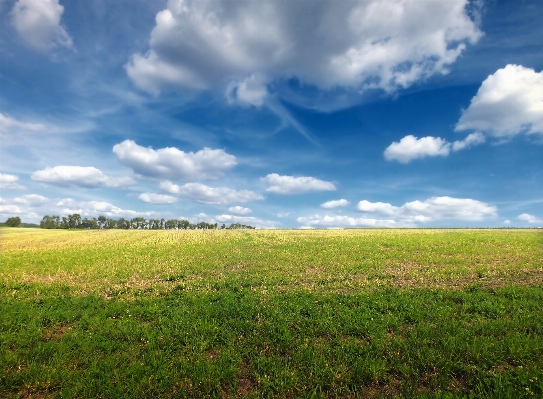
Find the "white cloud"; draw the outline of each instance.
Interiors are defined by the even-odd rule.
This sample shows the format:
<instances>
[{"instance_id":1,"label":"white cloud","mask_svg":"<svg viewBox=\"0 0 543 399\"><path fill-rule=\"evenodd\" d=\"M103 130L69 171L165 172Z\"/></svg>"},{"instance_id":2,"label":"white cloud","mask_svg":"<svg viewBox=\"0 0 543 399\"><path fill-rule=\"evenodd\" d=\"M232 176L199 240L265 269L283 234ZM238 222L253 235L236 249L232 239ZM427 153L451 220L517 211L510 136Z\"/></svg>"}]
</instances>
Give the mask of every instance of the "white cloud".
<instances>
[{"instance_id":1,"label":"white cloud","mask_svg":"<svg viewBox=\"0 0 543 399\"><path fill-rule=\"evenodd\" d=\"M378 202L374 203L364 200L359 202L356 208L357 211L366 213L383 215L392 218L397 221L402 221L410 223L423 223L444 220L475 221L483 221L497 216L497 207L489 205L483 202L471 199L455 198L446 196L442 197L433 197L423 201L419 201L407 202L399 208L388 203Z\"/></svg>"},{"instance_id":2,"label":"white cloud","mask_svg":"<svg viewBox=\"0 0 543 399\"><path fill-rule=\"evenodd\" d=\"M141 193L138 198L143 202L161 205L164 204L171 204L177 201L178 200L174 197L167 195L155 193Z\"/></svg>"},{"instance_id":3,"label":"white cloud","mask_svg":"<svg viewBox=\"0 0 543 399\"><path fill-rule=\"evenodd\" d=\"M325 227L329 228L336 227L404 227L417 226L418 224L445 220L472 221L481 221L497 217L497 208L482 202L471 199L463 199L447 197L433 197L423 201L406 202L401 208L388 203L378 202L373 203L365 200L358 202L356 210L365 213L364 217L356 218L348 216L339 215L317 215L297 218L296 221L305 227Z\"/></svg>"},{"instance_id":4,"label":"white cloud","mask_svg":"<svg viewBox=\"0 0 543 399\"><path fill-rule=\"evenodd\" d=\"M262 74L274 79L297 77L302 81L324 88L342 87L383 88L389 91L399 87L407 87L416 81L438 73L447 73L447 68L464 51L467 42L475 44L482 34L466 12L467 0L424 2L405 0L390 1L366 0L344 2L330 1L307 2L285 1L242 1L170 0L166 9L156 14L156 25L151 34L149 51L145 54L134 54L125 67L129 76L139 88L155 94L164 88L202 89L232 81L240 82L248 76ZM250 104L258 103L264 90L238 86L237 99Z\"/></svg>"},{"instance_id":5,"label":"white cloud","mask_svg":"<svg viewBox=\"0 0 543 399\"><path fill-rule=\"evenodd\" d=\"M320 205L323 208L329 209L338 207L342 206L346 206L351 203L350 202L344 199L339 199L341 200L334 200L326 202Z\"/></svg>"},{"instance_id":6,"label":"white cloud","mask_svg":"<svg viewBox=\"0 0 543 399\"><path fill-rule=\"evenodd\" d=\"M123 187L135 184L135 181L129 177L114 177L105 175L98 169L93 167L71 166L57 166L52 168L48 168L34 172L31 176L32 179L43 183L69 187L81 187L94 188L102 186L117 188L118 187Z\"/></svg>"},{"instance_id":7,"label":"white cloud","mask_svg":"<svg viewBox=\"0 0 543 399\"><path fill-rule=\"evenodd\" d=\"M104 183L106 187L115 188L120 188L135 185L136 181L132 178L127 176L116 177L112 176L106 176L105 181Z\"/></svg>"},{"instance_id":8,"label":"white cloud","mask_svg":"<svg viewBox=\"0 0 543 399\"><path fill-rule=\"evenodd\" d=\"M367 218L355 218L347 216L333 216L323 215L325 216L316 215L314 216L297 218L296 221L301 224L306 228L319 227L397 227L395 220L387 220Z\"/></svg>"},{"instance_id":9,"label":"white cloud","mask_svg":"<svg viewBox=\"0 0 543 399\"><path fill-rule=\"evenodd\" d=\"M398 208L388 203L378 202L373 203L366 200L362 200L356 205L356 210L360 212L372 213L376 213L389 216L394 216L398 214Z\"/></svg>"},{"instance_id":10,"label":"white cloud","mask_svg":"<svg viewBox=\"0 0 543 399\"><path fill-rule=\"evenodd\" d=\"M219 223L231 224L232 223L238 223L255 227L260 228L276 228L280 223L278 222L260 219L259 218L242 216L224 214L226 215L219 215L215 216L214 220Z\"/></svg>"},{"instance_id":11,"label":"white cloud","mask_svg":"<svg viewBox=\"0 0 543 399\"><path fill-rule=\"evenodd\" d=\"M224 187L213 188L200 183L187 183L181 186L174 184L169 181L164 181L160 183L160 189L173 194L176 194L180 197L189 199L200 203L209 204L225 204L237 202L245 202L264 199L263 196L252 191L246 190L236 190Z\"/></svg>"},{"instance_id":12,"label":"white cloud","mask_svg":"<svg viewBox=\"0 0 543 399\"><path fill-rule=\"evenodd\" d=\"M140 212L132 210L128 210L120 208L110 203L102 201L80 201L69 198L57 199L48 199L39 195L33 194L7 201L0 201L0 219L11 214L17 214L25 222L30 222L39 223L44 214L60 216L77 213L84 217L95 217L102 215L112 218L116 218L123 217L127 218L142 217L154 217L158 214L154 211L148 212ZM35 207L41 207L39 214L35 213Z\"/></svg>"},{"instance_id":13,"label":"white cloud","mask_svg":"<svg viewBox=\"0 0 543 399\"><path fill-rule=\"evenodd\" d=\"M130 210L125 210L115 206L110 203L101 201L79 201L69 198L65 198L60 200L55 204L56 208L55 210L59 213L65 215L77 213L84 217L93 217L101 215L113 218L123 217L127 218L142 217L152 217L157 213L153 211L149 212L141 212Z\"/></svg>"},{"instance_id":14,"label":"white cloud","mask_svg":"<svg viewBox=\"0 0 543 399\"><path fill-rule=\"evenodd\" d=\"M281 218L288 217L290 214L290 212L286 212L284 213L277 213L277 217Z\"/></svg>"},{"instance_id":15,"label":"white cloud","mask_svg":"<svg viewBox=\"0 0 543 399\"><path fill-rule=\"evenodd\" d=\"M535 216L530 214L525 213L518 216L518 219L526 222L535 224L538 223L543 223L543 219L540 219Z\"/></svg>"},{"instance_id":16,"label":"white cloud","mask_svg":"<svg viewBox=\"0 0 543 399\"><path fill-rule=\"evenodd\" d=\"M15 198L13 201L16 203L24 205L31 207L38 207L43 205L47 203L48 199L47 198L40 195L34 194L28 194L30 195L25 195L21 197Z\"/></svg>"},{"instance_id":17,"label":"white cloud","mask_svg":"<svg viewBox=\"0 0 543 399\"><path fill-rule=\"evenodd\" d=\"M511 224L511 221L509 220L504 220L504 222L503 223L507 225Z\"/></svg>"},{"instance_id":18,"label":"white cloud","mask_svg":"<svg viewBox=\"0 0 543 399\"><path fill-rule=\"evenodd\" d=\"M282 176L274 173L260 179L261 181L266 182L269 186L265 191L281 194L297 194L312 191L335 191L336 189L333 183L317 179L313 177L304 177Z\"/></svg>"},{"instance_id":19,"label":"white cloud","mask_svg":"<svg viewBox=\"0 0 543 399\"><path fill-rule=\"evenodd\" d=\"M460 131L471 129L476 129L494 137L509 137L523 132L528 133L543 133L543 72L536 73L533 69L511 64L487 77L483 82L476 95L471 101L470 105L463 113L456 126L455 130Z\"/></svg>"},{"instance_id":20,"label":"white cloud","mask_svg":"<svg viewBox=\"0 0 543 399\"><path fill-rule=\"evenodd\" d=\"M19 177L14 175L0 173L0 189L11 189L18 190L25 189L25 187L17 183Z\"/></svg>"},{"instance_id":21,"label":"white cloud","mask_svg":"<svg viewBox=\"0 0 543 399\"><path fill-rule=\"evenodd\" d=\"M400 142L394 142L388 147L386 149L384 153L385 158L390 161L395 160L401 163L407 163L414 159L430 156L446 156L450 153L451 144L441 138L437 138L429 136L418 139L418 138L412 135L408 135L401 139Z\"/></svg>"},{"instance_id":22,"label":"white cloud","mask_svg":"<svg viewBox=\"0 0 543 399\"><path fill-rule=\"evenodd\" d=\"M432 156L448 156L451 150L458 151L472 147L485 142L485 136L479 132L468 135L464 140L456 141L450 144L447 140L437 137L427 136L420 139L412 135L405 136L398 142L393 142L384 152L385 159L390 161L395 160L401 163L407 163L414 159Z\"/></svg>"},{"instance_id":23,"label":"white cloud","mask_svg":"<svg viewBox=\"0 0 543 399\"><path fill-rule=\"evenodd\" d=\"M263 105L265 100L269 93L266 87L266 79L264 79L262 75L254 75L254 74L243 80L232 82L228 86L226 92L227 101L231 104L238 104L244 106L254 105L258 107Z\"/></svg>"},{"instance_id":24,"label":"white cloud","mask_svg":"<svg viewBox=\"0 0 543 399\"><path fill-rule=\"evenodd\" d=\"M473 146L484 143L486 139L484 135L478 131L467 136L466 139L459 141L455 141L452 145L452 147L453 151L457 151L472 147Z\"/></svg>"},{"instance_id":25,"label":"white cloud","mask_svg":"<svg viewBox=\"0 0 543 399\"><path fill-rule=\"evenodd\" d=\"M21 209L17 206L8 204L9 205L0 205L0 214L19 214L21 213Z\"/></svg>"},{"instance_id":26,"label":"white cloud","mask_svg":"<svg viewBox=\"0 0 543 399\"><path fill-rule=\"evenodd\" d=\"M239 206L234 206L236 207L231 207L227 210L232 214L239 215L246 215L252 212L251 211L251 210L252 209Z\"/></svg>"},{"instance_id":27,"label":"white cloud","mask_svg":"<svg viewBox=\"0 0 543 399\"><path fill-rule=\"evenodd\" d=\"M200 179L216 179L237 164L236 157L227 153L221 149L214 150L209 148L205 148L195 153L191 152L186 153L174 147L169 147L161 149L155 150L137 145L133 140L125 140L124 142L117 144L113 147L113 151L121 163L133 169L134 172L144 176L186 181Z\"/></svg>"},{"instance_id":28,"label":"white cloud","mask_svg":"<svg viewBox=\"0 0 543 399\"><path fill-rule=\"evenodd\" d=\"M64 11L64 7L60 5L58 0L18 0L12 10L12 23L16 30L27 46L37 51L46 52L59 47L65 47L70 48L72 45L72 40L66 31L60 24L62 15Z\"/></svg>"},{"instance_id":29,"label":"white cloud","mask_svg":"<svg viewBox=\"0 0 543 399\"><path fill-rule=\"evenodd\" d=\"M11 130L18 129L36 132L45 130L46 126L42 124L23 122L20 121L6 115L0 113L0 133L6 133Z\"/></svg>"}]
</instances>

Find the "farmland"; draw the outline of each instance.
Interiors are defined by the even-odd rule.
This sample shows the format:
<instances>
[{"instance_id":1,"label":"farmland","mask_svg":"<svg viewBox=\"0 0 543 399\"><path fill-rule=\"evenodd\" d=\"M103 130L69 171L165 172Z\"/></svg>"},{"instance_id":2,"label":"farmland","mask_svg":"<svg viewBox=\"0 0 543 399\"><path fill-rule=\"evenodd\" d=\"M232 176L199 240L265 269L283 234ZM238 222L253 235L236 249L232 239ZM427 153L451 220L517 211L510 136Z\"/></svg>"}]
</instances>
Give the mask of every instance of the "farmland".
<instances>
[{"instance_id":1,"label":"farmland","mask_svg":"<svg viewBox=\"0 0 543 399\"><path fill-rule=\"evenodd\" d=\"M319 230L236 231L54 230L1 228L0 279L0 397L219 397L338 397L342 398L421 397L541 397L543 393L543 235L541 230Z\"/></svg>"}]
</instances>

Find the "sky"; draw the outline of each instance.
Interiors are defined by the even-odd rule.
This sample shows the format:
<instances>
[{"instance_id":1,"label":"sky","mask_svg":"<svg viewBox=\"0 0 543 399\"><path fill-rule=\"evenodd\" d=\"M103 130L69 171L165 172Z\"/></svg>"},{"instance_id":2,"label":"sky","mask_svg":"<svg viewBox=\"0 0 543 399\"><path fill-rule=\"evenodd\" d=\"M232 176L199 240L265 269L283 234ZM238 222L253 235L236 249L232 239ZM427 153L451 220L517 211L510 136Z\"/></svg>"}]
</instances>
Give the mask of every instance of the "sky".
<instances>
[{"instance_id":1,"label":"sky","mask_svg":"<svg viewBox=\"0 0 543 399\"><path fill-rule=\"evenodd\" d=\"M404 0L322 1L178 0L162 1L116 0L0 0L0 221L17 215L26 223L39 223L43 216L79 213L84 217L185 219L220 224L241 223L263 228L470 227L543 227L543 3L539 0Z\"/></svg>"}]
</instances>

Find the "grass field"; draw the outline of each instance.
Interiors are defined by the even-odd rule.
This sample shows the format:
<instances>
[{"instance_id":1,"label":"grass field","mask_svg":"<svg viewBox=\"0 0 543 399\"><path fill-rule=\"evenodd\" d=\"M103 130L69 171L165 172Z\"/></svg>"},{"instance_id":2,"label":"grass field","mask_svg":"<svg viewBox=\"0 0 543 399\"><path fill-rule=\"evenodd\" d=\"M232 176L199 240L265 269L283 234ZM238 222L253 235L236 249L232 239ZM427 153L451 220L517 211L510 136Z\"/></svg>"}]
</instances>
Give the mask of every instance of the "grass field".
<instances>
[{"instance_id":1,"label":"grass field","mask_svg":"<svg viewBox=\"0 0 543 399\"><path fill-rule=\"evenodd\" d=\"M0 397L41 398L57 397L102 398L202 397L361 398L401 397L434 398L479 397L500 398L543 397L543 232L539 230L460 230L170 231L78 231L1 228L0 233Z\"/></svg>"}]
</instances>

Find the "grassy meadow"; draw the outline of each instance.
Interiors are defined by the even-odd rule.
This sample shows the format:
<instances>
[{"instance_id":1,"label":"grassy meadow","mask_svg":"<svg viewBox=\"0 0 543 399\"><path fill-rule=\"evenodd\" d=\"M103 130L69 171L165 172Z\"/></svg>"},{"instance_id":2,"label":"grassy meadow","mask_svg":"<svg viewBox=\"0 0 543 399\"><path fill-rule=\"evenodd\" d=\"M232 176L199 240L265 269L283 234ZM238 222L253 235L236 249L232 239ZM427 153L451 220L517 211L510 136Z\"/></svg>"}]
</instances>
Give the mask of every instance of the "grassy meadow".
<instances>
[{"instance_id":1,"label":"grassy meadow","mask_svg":"<svg viewBox=\"0 0 543 399\"><path fill-rule=\"evenodd\" d=\"M53 230L0 228L0 397L11 398L262 398L543 398L543 232L539 230L357 230L221 231Z\"/></svg>"}]
</instances>

